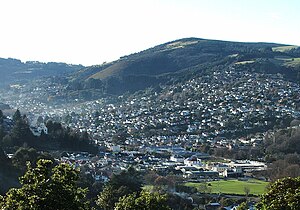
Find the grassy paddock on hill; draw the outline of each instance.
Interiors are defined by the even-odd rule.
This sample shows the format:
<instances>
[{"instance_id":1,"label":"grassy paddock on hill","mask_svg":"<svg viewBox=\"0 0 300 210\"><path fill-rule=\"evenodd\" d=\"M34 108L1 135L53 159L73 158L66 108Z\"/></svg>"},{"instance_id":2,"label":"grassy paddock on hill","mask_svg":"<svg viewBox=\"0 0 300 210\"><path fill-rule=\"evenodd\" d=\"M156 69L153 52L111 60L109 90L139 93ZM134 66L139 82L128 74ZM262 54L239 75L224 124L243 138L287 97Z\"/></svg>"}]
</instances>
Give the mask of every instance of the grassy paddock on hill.
<instances>
[{"instance_id":1,"label":"grassy paddock on hill","mask_svg":"<svg viewBox=\"0 0 300 210\"><path fill-rule=\"evenodd\" d=\"M298 46L282 46L280 47L273 47L272 50L275 51L283 52L288 51L292 49L298 48Z\"/></svg>"},{"instance_id":2,"label":"grassy paddock on hill","mask_svg":"<svg viewBox=\"0 0 300 210\"><path fill-rule=\"evenodd\" d=\"M293 58L291 59L284 64L288 66L295 67L300 66L300 58Z\"/></svg>"}]
</instances>

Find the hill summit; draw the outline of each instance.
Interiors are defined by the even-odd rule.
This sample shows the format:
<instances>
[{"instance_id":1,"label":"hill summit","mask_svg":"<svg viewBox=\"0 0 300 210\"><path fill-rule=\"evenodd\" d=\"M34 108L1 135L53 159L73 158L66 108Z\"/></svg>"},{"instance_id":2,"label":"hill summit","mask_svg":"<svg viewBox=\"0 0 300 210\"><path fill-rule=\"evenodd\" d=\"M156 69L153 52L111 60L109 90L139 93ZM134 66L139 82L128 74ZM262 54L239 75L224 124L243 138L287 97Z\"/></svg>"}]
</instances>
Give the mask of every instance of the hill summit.
<instances>
[{"instance_id":1,"label":"hill summit","mask_svg":"<svg viewBox=\"0 0 300 210\"><path fill-rule=\"evenodd\" d=\"M248 43L211 40L196 38L186 38L162 44L135 54L124 56L113 62L98 66L93 66L85 68L70 77L72 82L71 89L91 87L101 89L110 94L121 94L128 91L132 92L140 90L150 86L154 87L158 85L172 81L206 73L218 68L224 68L235 65L237 69L246 68L250 71L259 71L263 73L280 73L289 79L296 79L299 71L300 61L300 48L296 46L292 46L272 43Z\"/></svg>"}]
</instances>

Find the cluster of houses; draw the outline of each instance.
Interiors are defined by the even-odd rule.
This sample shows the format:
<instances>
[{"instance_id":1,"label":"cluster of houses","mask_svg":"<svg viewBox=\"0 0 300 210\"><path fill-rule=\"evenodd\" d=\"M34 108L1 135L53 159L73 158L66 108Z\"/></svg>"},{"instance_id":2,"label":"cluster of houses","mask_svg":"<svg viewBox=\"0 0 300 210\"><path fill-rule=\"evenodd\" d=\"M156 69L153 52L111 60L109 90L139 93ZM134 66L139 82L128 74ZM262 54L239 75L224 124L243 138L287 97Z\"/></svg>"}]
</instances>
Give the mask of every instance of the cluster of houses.
<instances>
[{"instance_id":1,"label":"cluster of houses","mask_svg":"<svg viewBox=\"0 0 300 210\"><path fill-rule=\"evenodd\" d=\"M103 99L84 103L72 104L49 105L47 94L64 91L64 87L60 85L43 87L30 88L19 90L18 95L14 94L4 95L6 103L28 113L28 117L33 121L39 115L47 119L52 119L65 122L65 126L82 131L87 131L98 142L109 142L113 137L121 132L127 134L125 140L127 145L167 145L176 142L196 143L203 141L230 140L238 136L261 132L271 129L283 119L290 117L296 118L300 116L299 85L282 79L280 75L267 75L235 71L232 67L226 70L216 71L211 75L200 77L181 83L165 87L160 93L153 90L145 91L141 94L136 94L128 96L121 96L109 104Z\"/></svg>"},{"instance_id":2,"label":"cluster of houses","mask_svg":"<svg viewBox=\"0 0 300 210\"><path fill-rule=\"evenodd\" d=\"M41 115L45 118L58 119L65 122L66 126L82 131L87 131L99 145L118 151L124 150L124 146L128 149L139 151L140 147L165 145L191 147L206 142L212 147L221 147L243 149L260 145L264 138L265 132L274 127L282 125L284 119L300 117L299 106L299 85L284 80L278 75L249 74L245 72L237 72L229 69L225 71L214 72L213 77L207 77L192 79L187 82L166 87L159 94L150 90L141 94L137 94L127 97L121 96L112 103L108 103L104 99L88 102L83 104L45 110ZM122 141L117 144L114 140Z\"/></svg>"},{"instance_id":3,"label":"cluster of houses","mask_svg":"<svg viewBox=\"0 0 300 210\"><path fill-rule=\"evenodd\" d=\"M157 95L151 93L128 97L120 97L117 103L106 104L101 101L97 101L84 104L84 108L74 107L68 110L68 126L84 131L88 131L96 140L109 142L112 137L121 133L127 133L125 141L127 145L167 145L179 142L194 143L204 141L229 140L238 136L267 131L272 128L283 119L291 117L296 118L300 116L299 107L299 88L297 84L287 82L279 78L262 77L258 75L229 71L224 73L215 72L215 76L208 82L201 78L191 80L187 83L170 86ZM258 142L254 140L253 144Z\"/></svg>"},{"instance_id":4,"label":"cluster of houses","mask_svg":"<svg viewBox=\"0 0 300 210\"><path fill-rule=\"evenodd\" d=\"M49 94L59 94L66 89L61 85L49 85L20 89L16 92L7 92L10 94L2 94L2 101L27 113L27 116L32 124L30 128L33 134L37 136L49 133L44 123L36 123L37 117L42 117L45 122L49 119L58 121L71 128L82 132L87 131L99 148L100 152L95 157L83 152L77 153L65 153L59 161L73 164L77 167L84 167L86 173L90 174L95 181L107 182L113 173L118 173L132 165L141 172L152 170L161 175L165 176L171 174L178 176L187 181L198 181L217 180L221 178L236 178L250 176L255 172L267 170L267 165L263 162L251 160L232 160L214 161L209 154L200 152L199 146L206 144L209 148L219 148L236 149L240 151L254 149L260 146L271 129L277 126L287 126L288 119L296 119L300 117L300 85L285 80L279 75L268 75L235 71L233 66L226 70L216 71L211 75L192 79L188 81L164 87L161 91L157 92L152 89L139 93L81 103L61 104L49 103Z\"/></svg>"},{"instance_id":5,"label":"cluster of houses","mask_svg":"<svg viewBox=\"0 0 300 210\"><path fill-rule=\"evenodd\" d=\"M139 93L81 103L61 104L49 103L49 93L58 95L67 88L62 85L48 85L42 86L39 82L39 87L31 87L25 86L17 91L1 95L4 102L26 113L32 123L40 116L45 120L50 119L64 122L65 126L81 131L87 131L103 151L111 150L111 154L121 154L121 157L108 155L101 157L95 165L114 171L125 168L127 163L137 163L141 170L150 166L159 170L168 170L172 166L174 170L181 173L188 178L198 177L239 176L243 170L250 170L253 164L247 169L245 165L229 165L220 164L209 166L201 160L206 159L193 154L188 157L174 151L168 151L172 159L158 159L149 155L155 147L155 154L165 153L164 147L182 148L186 151L205 143L212 148L235 148L239 150L255 148L262 143L267 131L275 126L282 126L284 119L300 117L300 88L298 84L285 80L279 75L269 75L236 71L233 66L224 70L217 70L208 76L197 77L186 82L178 83L164 87L161 91L157 92L152 88ZM35 135L47 134L47 127L42 124L30 128ZM126 155L126 151L130 151L130 155ZM259 167L264 168L261 164Z\"/></svg>"},{"instance_id":6,"label":"cluster of houses","mask_svg":"<svg viewBox=\"0 0 300 210\"><path fill-rule=\"evenodd\" d=\"M187 181L198 181L217 180L221 178L236 178L243 177L250 174L253 172L266 170L267 168L266 164L262 162L244 160L236 161L228 160L224 162L212 161L210 155L204 153L188 151L181 147L169 147L163 146L155 148L147 148L142 152L131 151L113 152L100 152L96 157L84 152L78 153L64 153L59 161L62 162L73 164L78 167L85 167L86 173L90 173L94 177L95 181L108 181L110 176L114 173L119 173L131 166L135 166L135 168L141 172L154 171L158 174L165 176L171 174L176 175Z\"/></svg>"}]
</instances>

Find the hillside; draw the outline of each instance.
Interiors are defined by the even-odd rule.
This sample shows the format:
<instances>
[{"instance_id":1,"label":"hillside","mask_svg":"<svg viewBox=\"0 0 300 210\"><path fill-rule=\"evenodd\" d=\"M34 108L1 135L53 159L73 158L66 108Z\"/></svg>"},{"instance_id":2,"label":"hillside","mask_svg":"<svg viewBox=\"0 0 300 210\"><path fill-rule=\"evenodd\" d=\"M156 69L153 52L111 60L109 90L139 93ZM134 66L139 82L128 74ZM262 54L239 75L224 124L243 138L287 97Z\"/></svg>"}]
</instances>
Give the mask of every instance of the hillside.
<instances>
[{"instance_id":1,"label":"hillside","mask_svg":"<svg viewBox=\"0 0 300 210\"><path fill-rule=\"evenodd\" d=\"M265 161L272 164L270 174L253 173L254 176L266 176L273 179L284 176L300 176L299 163L299 146L299 134L300 114L299 47L267 43L241 43L196 39L186 39L168 43L131 55L121 58L115 62L84 68L66 77L54 77L36 80L27 85L0 90L0 101L14 109L18 109L27 115L30 122L34 124L41 120L45 122L61 122L68 130L73 129L79 133L89 134L94 142L100 146L101 151L106 151L117 145L123 150L151 153L158 149L182 148L186 151L206 153L219 158L242 160ZM55 130L51 143L38 141L29 142L29 145L41 144L40 148L52 149L58 145L63 148L65 144L59 144L61 140L82 149L81 145L74 142L74 134L70 133L70 138L66 138L63 131L60 136ZM123 164L125 161L118 159L117 163ZM10 139L2 137L6 143ZM24 140L23 136L19 136L19 140ZM162 163L161 158L158 163Z\"/></svg>"},{"instance_id":2,"label":"hillside","mask_svg":"<svg viewBox=\"0 0 300 210\"><path fill-rule=\"evenodd\" d=\"M67 74L72 73L79 70L84 67L80 65L71 65L63 63L57 63L53 62L45 63L35 61L23 62L17 59L7 58L9 59L0 58L0 86L4 86L18 82L24 82L39 78L46 76L61 76Z\"/></svg>"},{"instance_id":3,"label":"hillside","mask_svg":"<svg viewBox=\"0 0 300 210\"><path fill-rule=\"evenodd\" d=\"M246 68L263 73L280 73L288 79L297 79L300 61L300 49L296 46L292 46L270 43L245 43L210 40L195 38L187 38L163 44L138 53L122 57L118 60L101 66L94 66L86 68L70 77L71 81L76 84L80 83L82 88L92 81L97 84L96 88L103 89L106 93L113 94L121 94L127 91L132 92L143 89L150 86L154 87L158 85L184 77L185 78L205 73L214 69L222 67L223 68L232 65L239 66L235 69L242 69ZM96 83L94 80L101 81Z\"/></svg>"}]
</instances>

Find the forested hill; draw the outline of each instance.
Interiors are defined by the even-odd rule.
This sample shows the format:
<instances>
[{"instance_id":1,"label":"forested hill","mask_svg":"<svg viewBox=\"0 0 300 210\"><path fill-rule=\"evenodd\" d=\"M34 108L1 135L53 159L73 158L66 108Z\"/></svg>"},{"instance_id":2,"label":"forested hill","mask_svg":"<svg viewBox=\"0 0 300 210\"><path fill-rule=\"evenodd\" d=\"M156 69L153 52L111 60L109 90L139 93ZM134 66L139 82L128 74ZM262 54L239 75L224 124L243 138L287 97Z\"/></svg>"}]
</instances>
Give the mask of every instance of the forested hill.
<instances>
[{"instance_id":1,"label":"forested hill","mask_svg":"<svg viewBox=\"0 0 300 210\"><path fill-rule=\"evenodd\" d=\"M53 62L45 63L35 61L23 62L19 60L10 58L6 59L4 58L0 58L0 86L8 85L9 84L13 84L17 82L26 82L26 81L38 78L45 76L60 76L66 74L72 73L79 70L84 67L80 65L71 65L64 63L57 63Z\"/></svg>"},{"instance_id":2,"label":"forested hill","mask_svg":"<svg viewBox=\"0 0 300 210\"><path fill-rule=\"evenodd\" d=\"M70 89L83 89L90 88L95 89L100 89L109 94L121 94L127 91L133 92L150 86L154 87L157 85L172 81L174 82L195 76L200 76L221 68L225 69L234 66L236 70L243 69L241 70L255 71L259 73L280 73L289 80L297 80L300 63L300 47L271 43L246 43L210 40L195 38L187 38L166 43L146 50L141 52L122 57L119 60L99 66L94 66L83 69L70 77Z\"/></svg>"}]
</instances>

